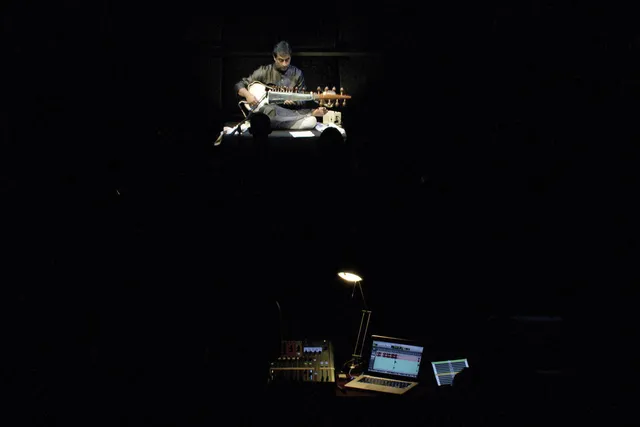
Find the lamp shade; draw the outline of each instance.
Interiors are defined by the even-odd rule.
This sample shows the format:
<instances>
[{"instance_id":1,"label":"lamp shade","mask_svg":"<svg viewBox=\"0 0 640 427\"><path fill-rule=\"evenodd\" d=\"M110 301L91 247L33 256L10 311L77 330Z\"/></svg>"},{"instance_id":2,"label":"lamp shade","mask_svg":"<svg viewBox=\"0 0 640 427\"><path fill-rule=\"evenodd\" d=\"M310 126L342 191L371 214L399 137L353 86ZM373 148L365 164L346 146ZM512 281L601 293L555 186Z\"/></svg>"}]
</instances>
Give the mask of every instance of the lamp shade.
<instances>
[{"instance_id":1,"label":"lamp shade","mask_svg":"<svg viewBox=\"0 0 640 427\"><path fill-rule=\"evenodd\" d=\"M357 282L362 281L362 278L358 275L352 272L346 271L340 271L339 273L338 271L338 276L344 280L350 282Z\"/></svg>"}]
</instances>

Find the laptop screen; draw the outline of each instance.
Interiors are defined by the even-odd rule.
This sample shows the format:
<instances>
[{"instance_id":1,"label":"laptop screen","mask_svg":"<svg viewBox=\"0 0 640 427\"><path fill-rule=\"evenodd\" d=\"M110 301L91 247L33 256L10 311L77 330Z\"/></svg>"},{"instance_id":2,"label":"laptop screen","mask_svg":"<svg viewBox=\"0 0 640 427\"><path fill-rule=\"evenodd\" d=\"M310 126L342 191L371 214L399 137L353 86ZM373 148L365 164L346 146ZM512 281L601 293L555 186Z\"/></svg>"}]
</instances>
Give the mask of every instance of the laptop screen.
<instances>
[{"instance_id":1,"label":"laptop screen","mask_svg":"<svg viewBox=\"0 0 640 427\"><path fill-rule=\"evenodd\" d=\"M398 339L384 339L373 337L368 371L371 373L385 374L417 379L423 354L424 348L420 346Z\"/></svg>"}]
</instances>

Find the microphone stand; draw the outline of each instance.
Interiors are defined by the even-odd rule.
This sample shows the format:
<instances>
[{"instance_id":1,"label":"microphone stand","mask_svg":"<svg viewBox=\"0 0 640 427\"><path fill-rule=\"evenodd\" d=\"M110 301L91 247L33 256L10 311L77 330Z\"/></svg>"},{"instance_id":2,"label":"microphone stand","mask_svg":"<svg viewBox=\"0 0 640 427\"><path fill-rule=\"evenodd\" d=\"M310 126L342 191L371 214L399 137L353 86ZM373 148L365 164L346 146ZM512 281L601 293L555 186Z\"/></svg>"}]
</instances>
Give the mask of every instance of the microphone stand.
<instances>
[{"instance_id":1,"label":"microphone stand","mask_svg":"<svg viewBox=\"0 0 640 427\"><path fill-rule=\"evenodd\" d=\"M233 131L230 135L234 135L236 132L241 133L239 130L240 129L242 124L249 120L260 105L263 100L267 97L270 89L271 88L267 87L265 89L265 93L258 102L256 106L253 108L251 108L249 112L243 120L238 123Z\"/></svg>"}]
</instances>

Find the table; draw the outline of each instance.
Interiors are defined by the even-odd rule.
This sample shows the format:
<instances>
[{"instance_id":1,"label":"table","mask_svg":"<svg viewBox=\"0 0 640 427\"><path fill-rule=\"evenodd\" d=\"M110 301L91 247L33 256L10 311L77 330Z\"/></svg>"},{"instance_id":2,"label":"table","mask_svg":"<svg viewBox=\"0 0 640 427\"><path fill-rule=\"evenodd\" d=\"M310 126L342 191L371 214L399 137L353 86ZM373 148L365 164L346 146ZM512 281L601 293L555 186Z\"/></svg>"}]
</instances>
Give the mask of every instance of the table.
<instances>
[{"instance_id":1,"label":"table","mask_svg":"<svg viewBox=\"0 0 640 427\"><path fill-rule=\"evenodd\" d=\"M269 414L275 416L271 420L291 425L318 426L347 426L351 427L381 425L396 425L410 423L416 425L445 425L443 421L449 418L452 406L444 390L433 390L426 386L418 386L403 395L397 395L352 389L342 390L344 379L330 384L292 384L290 389L284 387L276 391L267 389L265 396L261 401L265 409L261 410L260 420L267 421L263 414Z\"/></svg>"},{"instance_id":2,"label":"table","mask_svg":"<svg viewBox=\"0 0 640 427\"><path fill-rule=\"evenodd\" d=\"M268 138L270 145L270 149L278 151L315 151L317 147L317 143L322 132L314 128L314 129L302 131L297 130L273 130ZM253 135L246 129L242 134L237 133L230 135L224 134L220 145L224 148L231 149L240 149L249 148L253 140ZM292 133L311 132L314 136L304 137L294 137ZM343 137L346 141L346 131Z\"/></svg>"}]
</instances>

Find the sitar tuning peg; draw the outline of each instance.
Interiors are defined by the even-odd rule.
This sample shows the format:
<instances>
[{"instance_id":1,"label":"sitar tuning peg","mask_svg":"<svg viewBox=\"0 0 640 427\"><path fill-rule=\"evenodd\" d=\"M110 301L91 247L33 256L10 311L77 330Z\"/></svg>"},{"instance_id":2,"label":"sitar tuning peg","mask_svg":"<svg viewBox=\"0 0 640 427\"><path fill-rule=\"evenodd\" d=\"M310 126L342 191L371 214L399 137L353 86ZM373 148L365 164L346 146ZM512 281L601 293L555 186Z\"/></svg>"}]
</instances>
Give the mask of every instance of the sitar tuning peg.
<instances>
[{"instance_id":1,"label":"sitar tuning peg","mask_svg":"<svg viewBox=\"0 0 640 427\"><path fill-rule=\"evenodd\" d=\"M322 90L320 86L317 86L317 87L316 91L318 95L320 95L322 94ZM320 107L324 106L324 100L322 99L319 100L319 105Z\"/></svg>"},{"instance_id":2,"label":"sitar tuning peg","mask_svg":"<svg viewBox=\"0 0 640 427\"><path fill-rule=\"evenodd\" d=\"M333 108L334 104L336 108L339 108L340 106L340 100L338 99L334 100L336 101L331 101L331 105ZM336 93L336 88L334 85L331 89L331 92L329 92L330 94L335 95Z\"/></svg>"},{"instance_id":3,"label":"sitar tuning peg","mask_svg":"<svg viewBox=\"0 0 640 427\"><path fill-rule=\"evenodd\" d=\"M340 90L340 95L344 95L344 87L341 87ZM346 105L346 99L343 99L342 106L343 107L347 106Z\"/></svg>"},{"instance_id":4,"label":"sitar tuning peg","mask_svg":"<svg viewBox=\"0 0 640 427\"><path fill-rule=\"evenodd\" d=\"M328 100L325 101L325 106L328 108L333 108L337 101L328 99ZM323 94L327 95L331 95L336 93L330 91L328 86L325 86Z\"/></svg>"}]
</instances>

